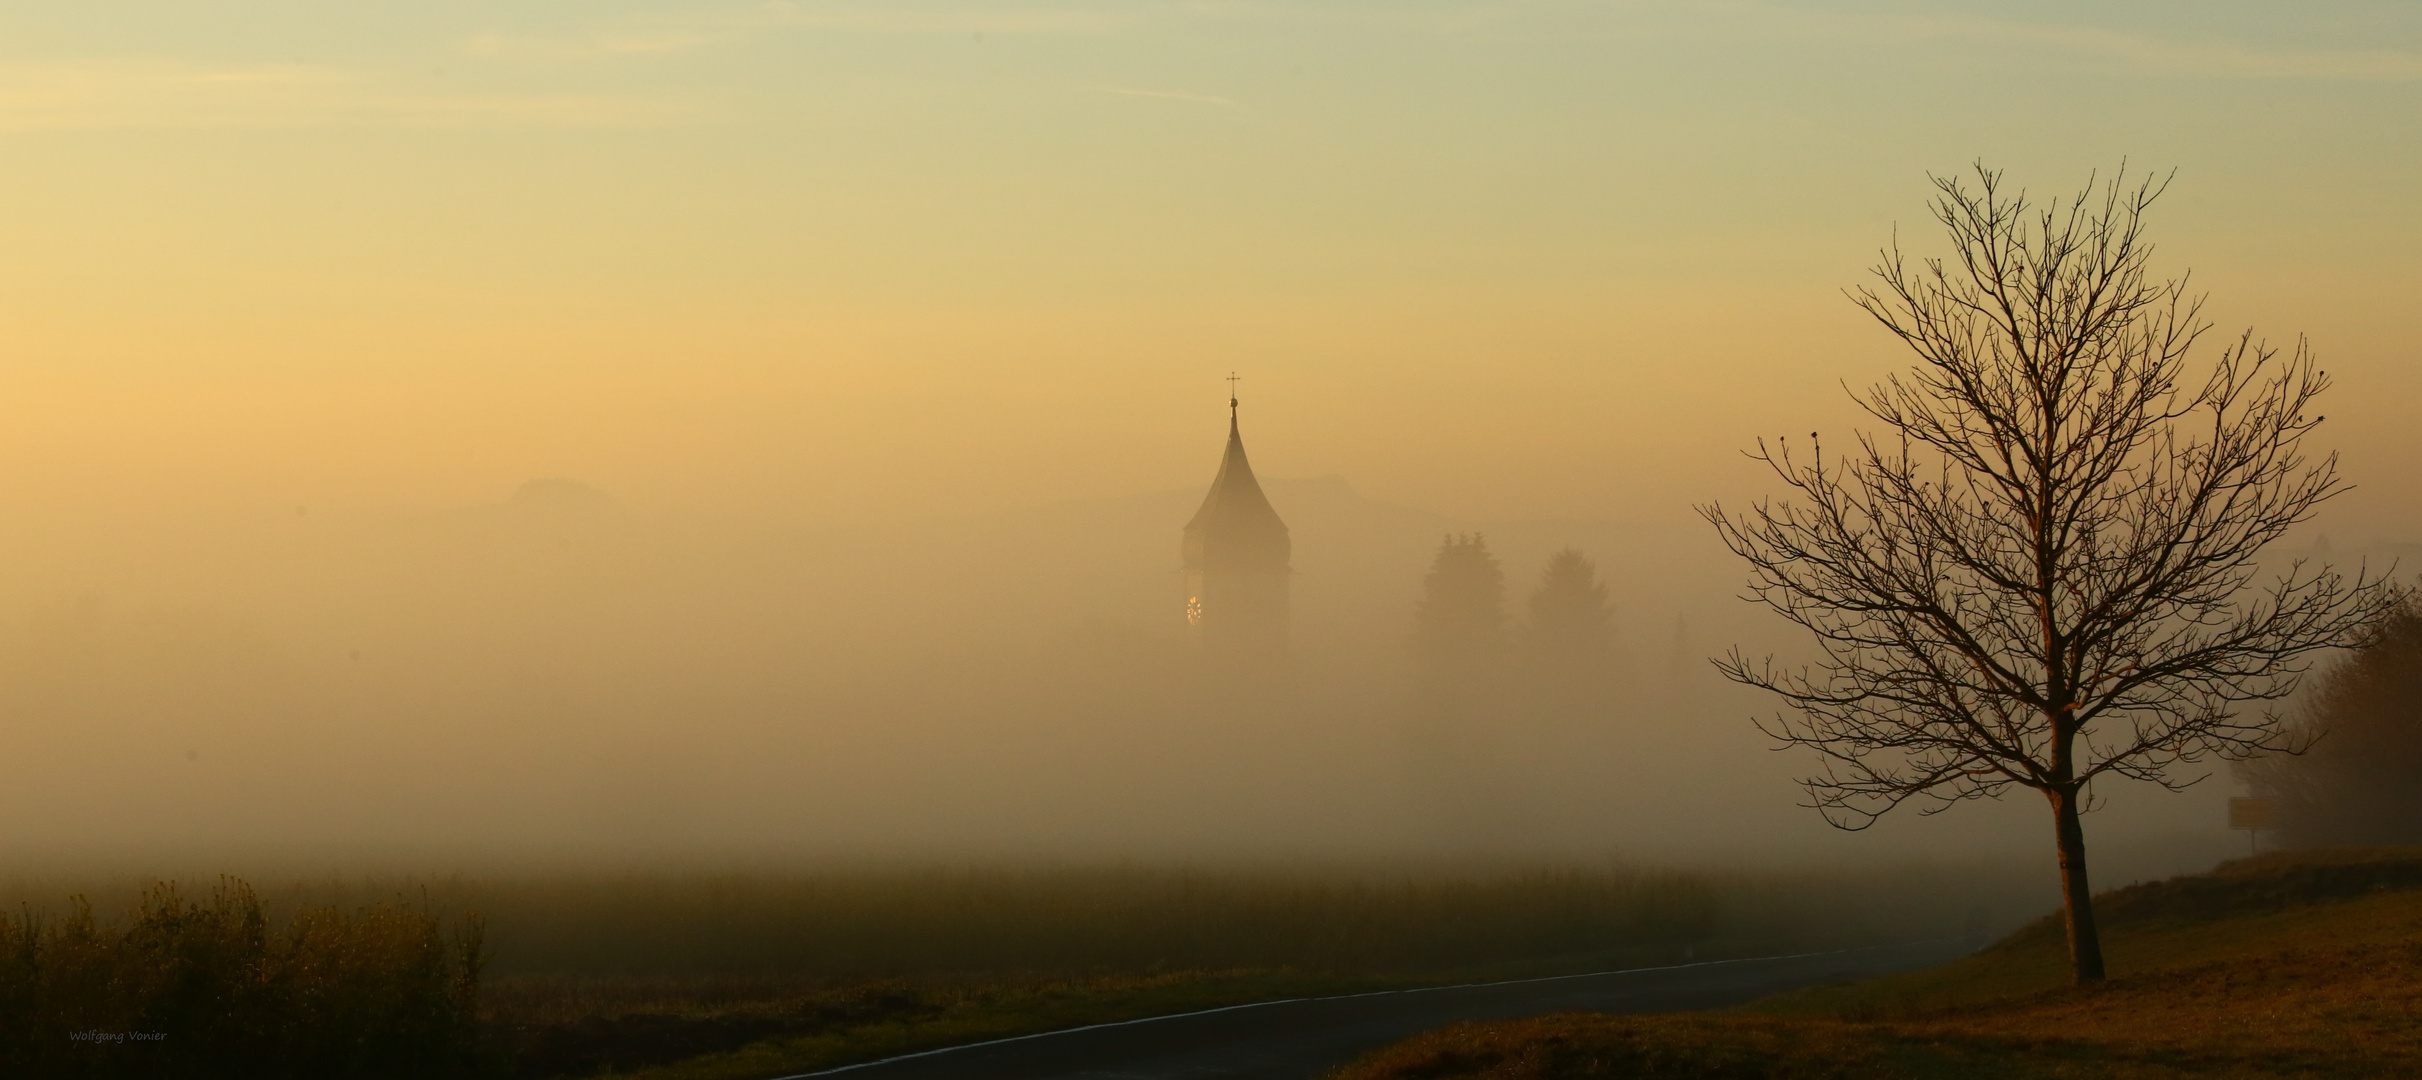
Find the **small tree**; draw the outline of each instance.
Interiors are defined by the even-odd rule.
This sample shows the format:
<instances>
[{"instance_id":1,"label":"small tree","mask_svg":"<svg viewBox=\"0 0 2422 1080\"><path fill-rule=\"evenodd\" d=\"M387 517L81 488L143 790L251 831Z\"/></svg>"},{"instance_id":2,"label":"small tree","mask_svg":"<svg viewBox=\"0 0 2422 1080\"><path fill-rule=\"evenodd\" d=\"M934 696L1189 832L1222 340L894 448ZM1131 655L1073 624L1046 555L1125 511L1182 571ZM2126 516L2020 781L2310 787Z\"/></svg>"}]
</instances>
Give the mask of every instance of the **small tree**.
<instances>
[{"instance_id":1,"label":"small tree","mask_svg":"<svg viewBox=\"0 0 2422 1080\"><path fill-rule=\"evenodd\" d=\"M1506 710L1500 664L1503 657L1504 573L1479 533L1446 537L1436 552L1417 605L1409 650L1413 663L1405 730L1417 775L1427 789L1425 802L1446 816L1440 826L1467 829L1490 818L1503 796L1494 790L1490 770Z\"/></svg>"},{"instance_id":2,"label":"small tree","mask_svg":"<svg viewBox=\"0 0 2422 1080\"><path fill-rule=\"evenodd\" d=\"M2292 736L2309 748L2302 754L2265 756L2242 763L2240 773L2255 793L2275 798L2279 825L2288 844L2422 844L2422 598L2409 594L2383 616L2360 647L2322 673Z\"/></svg>"},{"instance_id":3,"label":"small tree","mask_svg":"<svg viewBox=\"0 0 2422 1080\"><path fill-rule=\"evenodd\" d=\"M1958 178L1935 178L1934 215L1951 237L1953 256L1911 265L1893 245L1853 300L1916 354L1917 366L1855 398L1886 433L1860 435L1851 454L1827 459L1813 434L1805 458L1781 441L1753 452L1801 501L1702 511L1751 570L1749 595L1815 635L1822 659L1800 670L1747 661L1737 649L1717 664L1727 678L1777 693L1789 708L1759 726L1778 741L1818 750L1825 768L1802 784L1832 825L1855 830L1913 798L1931 812L2021 786L2042 793L2052 812L2074 973L2080 983L2104 977L2080 821L2089 782L2108 775L2184 787L2172 766L2211 758L2238 759L2282 746L2285 735L2267 704L2293 691L2310 651L2345 643L2393 597L2383 582L2298 562L2250 594L2259 551L2341 489L2333 455L2308 460L2300 443L2320 420L2309 408L2328 383L2301 344L2286 358L2247 333L2190 376L2186 358L2208 326L2181 279L2152 281L2141 221L2161 186L2089 183L2071 203L2036 207L1979 164L1973 188Z\"/></svg>"},{"instance_id":4,"label":"small tree","mask_svg":"<svg viewBox=\"0 0 2422 1080\"><path fill-rule=\"evenodd\" d=\"M1434 670L1467 668L1493 653L1504 622L1504 573L1479 533L1445 537L1424 580L1424 594L1417 607L1412 647L1417 659Z\"/></svg>"},{"instance_id":5,"label":"small tree","mask_svg":"<svg viewBox=\"0 0 2422 1080\"><path fill-rule=\"evenodd\" d=\"M1559 665L1575 666L1605 659L1613 638L1612 607L1607 586L1598 579L1594 564L1577 549L1566 548L1551 556L1536 587L1527 598L1529 638L1544 659Z\"/></svg>"}]
</instances>

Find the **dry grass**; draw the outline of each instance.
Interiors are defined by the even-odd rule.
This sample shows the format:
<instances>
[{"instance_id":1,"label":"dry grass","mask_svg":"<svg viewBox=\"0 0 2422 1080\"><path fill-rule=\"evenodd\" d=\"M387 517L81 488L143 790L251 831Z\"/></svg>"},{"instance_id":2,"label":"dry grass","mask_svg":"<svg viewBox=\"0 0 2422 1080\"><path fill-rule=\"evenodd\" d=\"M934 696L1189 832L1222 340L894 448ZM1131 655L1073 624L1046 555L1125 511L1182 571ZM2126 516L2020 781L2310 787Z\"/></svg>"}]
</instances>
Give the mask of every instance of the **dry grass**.
<instances>
[{"instance_id":1,"label":"dry grass","mask_svg":"<svg viewBox=\"0 0 2422 1080\"><path fill-rule=\"evenodd\" d=\"M1173 868L1088 868L870 872L792 877L568 878L460 884L454 894L489 916L500 956L487 1007L492 1039L523 1077L578 1076L611 1067L665 1080L714 1080L772 1075L1017 1034L1294 996L1654 964L1681 958L1752 955L1955 932L1996 916L1988 905L2014 891L2009 879L1919 867L1884 875L1677 874L1608 866L1564 869L1398 868L1197 871Z\"/></svg>"},{"instance_id":2,"label":"dry grass","mask_svg":"<svg viewBox=\"0 0 2422 1080\"><path fill-rule=\"evenodd\" d=\"M1287 997L1606 968L1840 946L2014 923L2028 895L2012 876L1979 875L1969 868L1914 867L1892 874L1677 873L1606 865L1557 869L1456 866L1317 866L1203 870L1172 867L909 868L743 873L556 874L530 877L291 881L265 889L260 907L272 925L305 911L369 907L400 894L426 898L434 914L479 912L493 958L480 982L479 1023L488 1073L527 1080L615 1073L688 1078L767 1076L1001 1036ZM31 898L89 891L113 906L129 889L53 882L14 890Z\"/></svg>"},{"instance_id":3,"label":"dry grass","mask_svg":"<svg viewBox=\"0 0 2422 1080\"><path fill-rule=\"evenodd\" d=\"M474 1011L482 953L475 921L450 938L433 912L406 903L352 909L308 908L274 924L247 885L227 878L203 901L186 898L172 885L156 885L122 918L102 922L83 904L56 918L0 915L0 1075L58 1077L410 1077L464 1072L474 1063L477 1033Z\"/></svg>"},{"instance_id":4,"label":"dry grass","mask_svg":"<svg viewBox=\"0 0 2422 1080\"><path fill-rule=\"evenodd\" d=\"M1216 871L1157 868L1074 867L840 872L793 874L575 876L458 882L437 892L485 916L494 933L498 974L765 976L842 980L1008 973L1087 974L1281 967L1325 971L1423 971L1577 953L1621 952L1708 937L1722 914L1715 884L1703 877L1615 868L1424 874Z\"/></svg>"},{"instance_id":5,"label":"dry grass","mask_svg":"<svg viewBox=\"0 0 2422 1080\"><path fill-rule=\"evenodd\" d=\"M1589 1077L1760 1078L1908 1077L2139 1078L2405 1077L2422 1075L2422 889L2422 852L2377 851L2247 860L2209 875L2135 887L2109 896L2107 944L2114 979L2090 990L2068 987L2057 927L2031 926L1993 949L1933 970L1784 995L1734 1012L1642 1017L1567 1015L1511 1023L1459 1025L1392 1047L1339 1073L1337 1080L1540 1080Z\"/></svg>"},{"instance_id":6,"label":"dry grass","mask_svg":"<svg viewBox=\"0 0 2422 1080\"><path fill-rule=\"evenodd\" d=\"M1485 974L1664 960L1712 941L1722 912L1706 879L1617 869L1424 874L1074 868L879 872L771 877L566 878L458 884L453 895L489 915L500 957L483 1006L490 1048L513 1076L540 1078L653 1068L663 1077L745 1077L797 1071L990 1038L1292 996L1405 986Z\"/></svg>"},{"instance_id":7,"label":"dry grass","mask_svg":"<svg viewBox=\"0 0 2422 1080\"><path fill-rule=\"evenodd\" d=\"M504 985L491 1005L490 1045L511 1074L530 1077L583 1076L607 1072L689 1080L791 1073L987 1039L1269 999L1406 986L1411 980L1314 975L1287 971L1175 971L1150 975L905 977L821 989L799 984L664 983L653 980L528 981Z\"/></svg>"},{"instance_id":8,"label":"dry grass","mask_svg":"<svg viewBox=\"0 0 2422 1080\"><path fill-rule=\"evenodd\" d=\"M989 982L928 990L908 989L919 1007L888 1017L865 1017L853 1022L757 1041L730 1051L681 1060L631 1073L628 1080L756 1080L900 1054L1018 1035L1291 997L1354 992L1412 985L1414 980L1326 977L1287 972L1176 972L1144 977L1109 976L1033 982Z\"/></svg>"}]
</instances>

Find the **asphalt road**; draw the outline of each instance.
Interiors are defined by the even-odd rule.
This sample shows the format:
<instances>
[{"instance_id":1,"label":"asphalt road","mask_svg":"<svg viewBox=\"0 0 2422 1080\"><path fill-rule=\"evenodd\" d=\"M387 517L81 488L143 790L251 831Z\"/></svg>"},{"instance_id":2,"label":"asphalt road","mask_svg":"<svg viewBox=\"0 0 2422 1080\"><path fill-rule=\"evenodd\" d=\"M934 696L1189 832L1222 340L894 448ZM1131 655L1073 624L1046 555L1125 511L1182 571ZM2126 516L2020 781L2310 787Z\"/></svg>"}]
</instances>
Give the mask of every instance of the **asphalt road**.
<instances>
[{"instance_id":1,"label":"asphalt road","mask_svg":"<svg viewBox=\"0 0 2422 1080\"><path fill-rule=\"evenodd\" d=\"M1525 1017L1565 1011L1658 1012L1717 1007L1796 987L1944 962L1973 947L1959 938L1837 952L1712 962L1550 978L1271 1002L994 1041L785 1078L834 1077L859 1080L1306 1080L1384 1045L1457 1021Z\"/></svg>"}]
</instances>

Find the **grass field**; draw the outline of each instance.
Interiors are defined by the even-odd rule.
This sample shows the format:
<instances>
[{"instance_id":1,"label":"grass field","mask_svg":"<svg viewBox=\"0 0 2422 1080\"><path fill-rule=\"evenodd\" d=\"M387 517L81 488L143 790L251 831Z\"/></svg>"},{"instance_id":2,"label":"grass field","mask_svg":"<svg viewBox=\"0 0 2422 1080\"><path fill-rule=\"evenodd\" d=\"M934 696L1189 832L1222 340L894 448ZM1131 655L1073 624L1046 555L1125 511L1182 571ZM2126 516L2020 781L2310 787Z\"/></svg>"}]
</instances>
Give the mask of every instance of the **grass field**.
<instances>
[{"instance_id":1,"label":"grass field","mask_svg":"<svg viewBox=\"0 0 2422 1080\"><path fill-rule=\"evenodd\" d=\"M2012 882L1959 867L1914 868L1893 874L1678 873L1603 865L1574 868L1413 867L1216 869L1098 867L614 874L290 882L259 890L270 920L323 905L347 909L409 896L447 918L475 912L485 923L489 960L480 984L481 1039L492 1074L521 1080L613 1074L688 1080L742 1080L1001 1036L1287 997L1817 948L2016 924ZM86 888L104 913L125 898Z\"/></svg>"},{"instance_id":2,"label":"grass field","mask_svg":"<svg viewBox=\"0 0 2422 1080\"><path fill-rule=\"evenodd\" d=\"M326 1080L461 1075L479 1064L478 984L484 952L476 919L458 922L451 934L428 909L406 904L303 908L273 922L244 883L227 878L198 898L165 884L152 887L124 916L103 922L81 904L59 917L0 912L0 1076L78 1078L242 1076Z\"/></svg>"},{"instance_id":3,"label":"grass field","mask_svg":"<svg viewBox=\"0 0 2422 1080\"><path fill-rule=\"evenodd\" d=\"M498 959L486 1006L493 1038L526 1077L589 1075L610 1067L657 1080L741 1080L1016 1034L1286 997L1663 963L1693 956L1750 955L1968 931L1981 921L2016 919L1991 907L2012 882L1945 867L1860 875L1674 873L1605 866L1551 870L1460 868L1209 870L1122 868L914 871L784 878L559 879L487 885L469 895L489 921Z\"/></svg>"},{"instance_id":4,"label":"grass field","mask_svg":"<svg viewBox=\"0 0 2422 1080\"><path fill-rule=\"evenodd\" d=\"M1752 901L1741 882L1607 867L1548 871L1344 870L1195 871L1160 867L902 871L789 877L552 879L478 885L464 893L490 920L499 955L485 1004L491 1043L519 1077L584 1076L611 1069L669 1080L759 1077L998 1037L1278 998L1667 960L1694 950L1749 950L1779 939L1859 932L1815 912Z\"/></svg>"},{"instance_id":5,"label":"grass field","mask_svg":"<svg viewBox=\"0 0 2422 1080\"><path fill-rule=\"evenodd\" d=\"M1805 1080L1858 1077L2168 1078L2403 1077L2422 1075L2422 851L2399 849L2272 855L2225 865L2211 874L2131 887L2100 897L2112 979L2085 990L2068 986L2064 942L2056 919L2035 923L1984 952L1936 969L1792 993L1729 1012L1642 1017L1564 1015L1510 1023L1458 1025L1399 1044L1337 1073L1334 1080L1412 1080L1631 1077Z\"/></svg>"}]
</instances>

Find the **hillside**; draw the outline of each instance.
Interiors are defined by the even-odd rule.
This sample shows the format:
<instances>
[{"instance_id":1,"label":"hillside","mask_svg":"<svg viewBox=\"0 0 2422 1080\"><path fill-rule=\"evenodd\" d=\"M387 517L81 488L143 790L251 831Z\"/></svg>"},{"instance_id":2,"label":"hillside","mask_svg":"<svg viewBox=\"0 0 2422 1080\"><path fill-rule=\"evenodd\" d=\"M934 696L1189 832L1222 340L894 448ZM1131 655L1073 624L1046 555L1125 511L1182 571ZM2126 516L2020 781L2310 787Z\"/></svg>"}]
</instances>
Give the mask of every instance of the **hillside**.
<instances>
[{"instance_id":1,"label":"hillside","mask_svg":"<svg viewBox=\"0 0 2422 1080\"><path fill-rule=\"evenodd\" d=\"M1459 1025L1398 1044L1338 1073L1332 1080L1521 1080L1596 1077L1810 1080L1856 1077L2382 1077L2422 1075L2422 850L2388 849L2271 855L2226 864L2213 872L2115 890L2098 898L2113 977L2101 987L2081 990L2065 985L2065 947L2057 918L2047 918L1968 958L1935 969L1788 994L1724 1013L1631 1017L1571 1014L1510 1023Z\"/></svg>"}]
</instances>

